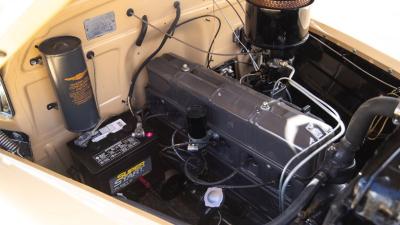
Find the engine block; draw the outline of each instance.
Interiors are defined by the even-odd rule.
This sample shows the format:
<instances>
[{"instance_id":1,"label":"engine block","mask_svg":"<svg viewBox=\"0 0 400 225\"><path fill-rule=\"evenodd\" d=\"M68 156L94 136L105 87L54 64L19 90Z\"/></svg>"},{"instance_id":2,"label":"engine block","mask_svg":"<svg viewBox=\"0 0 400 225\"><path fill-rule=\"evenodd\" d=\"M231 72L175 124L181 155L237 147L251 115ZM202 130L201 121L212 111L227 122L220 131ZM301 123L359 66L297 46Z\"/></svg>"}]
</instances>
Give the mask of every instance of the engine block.
<instances>
[{"instance_id":1,"label":"engine block","mask_svg":"<svg viewBox=\"0 0 400 225\"><path fill-rule=\"evenodd\" d=\"M170 54L166 54L152 61L148 66L149 83L146 92L152 113L173 112L181 115L176 117L174 123L181 127L185 125L184 116L187 108L192 105L204 105L208 111L208 127L221 136L227 144L227 148L218 150L219 157L263 180L278 179L281 171L285 164L296 154L309 148L316 148L323 143L313 144L328 135L332 128L328 125L314 116L303 113L298 109L283 101L266 96L240 84L236 80L222 76L202 66ZM306 166L297 173L298 176L308 176L316 165L316 160ZM250 158L255 162L249 162Z\"/></svg>"}]
</instances>

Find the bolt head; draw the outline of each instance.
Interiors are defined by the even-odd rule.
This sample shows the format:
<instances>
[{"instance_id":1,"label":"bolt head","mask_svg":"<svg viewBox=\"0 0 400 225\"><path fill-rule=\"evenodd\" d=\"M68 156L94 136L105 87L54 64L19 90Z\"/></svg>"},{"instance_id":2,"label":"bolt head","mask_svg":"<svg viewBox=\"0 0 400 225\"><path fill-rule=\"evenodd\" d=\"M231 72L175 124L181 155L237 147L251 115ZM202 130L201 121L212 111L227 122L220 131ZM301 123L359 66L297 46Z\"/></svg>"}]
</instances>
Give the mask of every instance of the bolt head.
<instances>
[{"instance_id":1,"label":"bolt head","mask_svg":"<svg viewBox=\"0 0 400 225\"><path fill-rule=\"evenodd\" d=\"M269 111L271 108L268 102L266 101L264 101L261 106L260 108L264 111Z\"/></svg>"},{"instance_id":2,"label":"bolt head","mask_svg":"<svg viewBox=\"0 0 400 225\"><path fill-rule=\"evenodd\" d=\"M182 71L185 72L189 72L190 71L190 67L186 64L183 64L181 68Z\"/></svg>"}]
</instances>

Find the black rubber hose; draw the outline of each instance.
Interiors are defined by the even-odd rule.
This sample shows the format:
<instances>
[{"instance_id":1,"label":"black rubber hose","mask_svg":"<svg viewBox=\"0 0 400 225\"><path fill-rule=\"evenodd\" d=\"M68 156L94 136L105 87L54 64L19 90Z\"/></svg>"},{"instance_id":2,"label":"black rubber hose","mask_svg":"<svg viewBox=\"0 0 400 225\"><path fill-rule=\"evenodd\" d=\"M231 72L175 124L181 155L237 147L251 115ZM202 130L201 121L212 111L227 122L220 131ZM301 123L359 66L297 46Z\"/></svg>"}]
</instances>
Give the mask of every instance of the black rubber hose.
<instances>
[{"instance_id":1,"label":"black rubber hose","mask_svg":"<svg viewBox=\"0 0 400 225\"><path fill-rule=\"evenodd\" d=\"M365 138L370 125L373 120L375 116L379 115L393 118L396 109L400 103L400 99L392 97L380 96L371 99L363 103L356 111L353 115L348 126L346 133L342 141L348 144L350 149L354 151L358 150Z\"/></svg>"},{"instance_id":2,"label":"black rubber hose","mask_svg":"<svg viewBox=\"0 0 400 225\"><path fill-rule=\"evenodd\" d=\"M11 139L2 131L0 129L0 147L4 148L6 150L15 154L20 155L19 149L20 149L19 145L16 143Z\"/></svg>"},{"instance_id":3,"label":"black rubber hose","mask_svg":"<svg viewBox=\"0 0 400 225\"><path fill-rule=\"evenodd\" d=\"M148 19L147 15L143 15L145 16L142 16L142 25L141 30L138 37L136 41L136 46L141 46L146 36L148 28Z\"/></svg>"},{"instance_id":4,"label":"black rubber hose","mask_svg":"<svg viewBox=\"0 0 400 225\"><path fill-rule=\"evenodd\" d=\"M268 223L265 225L287 225L291 223L297 216L300 211L308 204L317 192L322 184L321 180L317 178L313 178L309 183L292 203L288 208L283 211L283 213L278 216Z\"/></svg>"},{"instance_id":5,"label":"black rubber hose","mask_svg":"<svg viewBox=\"0 0 400 225\"><path fill-rule=\"evenodd\" d=\"M131 98L132 97L136 82L141 72L145 67L159 52L164 46L169 37L168 35L165 35L162 40L159 46L152 54L148 56L145 60L136 71L133 75L132 78L129 91L128 93L128 97ZM180 18L181 12L180 4L178 1L174 2L174 6L176 9L176 16L166 33L170 35L173 35L177 25ZM132 104L129 101L128 104Z\"/></svg>"}]
</instances>

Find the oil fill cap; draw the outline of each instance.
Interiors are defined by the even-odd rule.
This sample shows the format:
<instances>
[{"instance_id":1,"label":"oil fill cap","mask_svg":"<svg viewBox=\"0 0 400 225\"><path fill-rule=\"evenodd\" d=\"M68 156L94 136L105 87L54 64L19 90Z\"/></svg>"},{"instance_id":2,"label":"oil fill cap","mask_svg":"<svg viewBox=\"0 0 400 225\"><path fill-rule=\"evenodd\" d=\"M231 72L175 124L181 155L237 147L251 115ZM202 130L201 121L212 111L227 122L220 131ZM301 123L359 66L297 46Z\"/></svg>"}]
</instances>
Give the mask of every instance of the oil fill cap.
<instances>
[{"instance_id":1,"label":"oil fill cap","mask_svg":"<svg viewBox=\"0 0 400 225\"><path fill-rule=\"evenodd\" d=\"M208 188L204 196L205 207L206 206L212 208L216 208L220 207L224 198L224 196L223 192L221 188L213 187L209 188Z\"/></svg>"}]
</instances>

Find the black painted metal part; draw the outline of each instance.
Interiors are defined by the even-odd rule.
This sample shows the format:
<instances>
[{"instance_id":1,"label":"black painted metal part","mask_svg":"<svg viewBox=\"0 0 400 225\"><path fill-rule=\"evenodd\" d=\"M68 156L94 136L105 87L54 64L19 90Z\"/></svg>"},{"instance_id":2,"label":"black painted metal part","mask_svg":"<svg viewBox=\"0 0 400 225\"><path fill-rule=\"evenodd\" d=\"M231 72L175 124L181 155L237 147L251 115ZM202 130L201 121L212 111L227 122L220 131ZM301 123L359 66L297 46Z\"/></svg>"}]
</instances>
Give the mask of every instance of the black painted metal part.
<instances>
[{"instance_id":1,"label":"black painted metal part","mask_svg":"<svg viewBox=\"0 0 400 225\"><path fill-rule=\"evenodd\" d=\"M257 1L251 0L247 0L246 13L245 33L247 38L250 43L258 47L266 49L281 50L296 47L304 43L309 38L310 12L310 6L313 1L309 1L306 5L295 8L276 8L278 7L271 8L271 5L267 4L261 5L257 4Z\"/></svg>"},{"instance_id":2,"label":"black painted metal part","mask_svg":"<svg viewBox=\"0 0 400 225\"><path fill-rule=\"evenodd\" d=\"M188 130L189 135L191 138L200 139L206 137L207 133L207 127L206 129L207 121L207 112L205 107L201 105L193 105L188 108L186 116L187 116Z\"/></svg>"}]
</instances>

